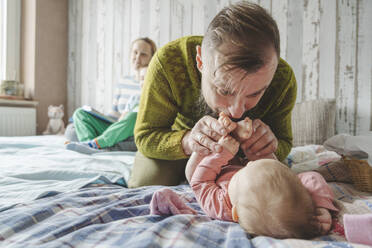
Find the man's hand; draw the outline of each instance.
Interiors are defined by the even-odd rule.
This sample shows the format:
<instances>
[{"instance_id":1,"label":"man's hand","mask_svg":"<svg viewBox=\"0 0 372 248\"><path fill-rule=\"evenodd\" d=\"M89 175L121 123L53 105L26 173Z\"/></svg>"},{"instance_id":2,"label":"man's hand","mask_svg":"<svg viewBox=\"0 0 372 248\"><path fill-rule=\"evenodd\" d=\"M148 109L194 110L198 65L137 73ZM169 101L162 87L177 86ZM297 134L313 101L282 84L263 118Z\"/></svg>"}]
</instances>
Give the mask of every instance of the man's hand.
<instances>
[{"instance_id":1,"label":"man's hand","mask_svg":"<svg viewBox=\"0 0 372 248\"><path fill-rule=\"evenodd\" d=\"M196 123L192 130L186 133L182 140L182 146L184 151L186 155L190 155L193 152L201 153L202 154L207 155L211 152L222 152L222 146L216 142L222 137L226 135L232 131L235 126L230 124L227 128L220 122L216 119L210 116L204 116Z\"/></svg>"},{"instance_id":2,"label":"man's hand","mask_svg":"<svg viewBox=\"0 0 372 248\"><path fill-rule=\"evenodd\" d=\"M253 122L253 132L250 138L241 144L241 147L245 154L248 160L253 161L264 157L276 151L278 146L278 141L268 125L267 125L260 120L256 118Z\"/></svg>"}]
</instances>

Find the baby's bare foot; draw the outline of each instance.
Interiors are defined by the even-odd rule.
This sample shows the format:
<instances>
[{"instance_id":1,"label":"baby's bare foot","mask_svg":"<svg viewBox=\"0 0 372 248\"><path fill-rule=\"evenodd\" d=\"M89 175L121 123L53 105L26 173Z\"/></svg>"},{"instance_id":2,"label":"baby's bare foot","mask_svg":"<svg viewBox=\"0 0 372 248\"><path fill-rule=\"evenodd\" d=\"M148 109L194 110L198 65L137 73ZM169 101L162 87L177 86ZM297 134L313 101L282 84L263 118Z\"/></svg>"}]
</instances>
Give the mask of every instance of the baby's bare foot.
<instances>
[{"instance_id":1,"label":"baby's bare foot","mask_svg":"<svg viewBox=\"0 0 372 248\"><path fill-rule=\"evenodd\" d=\"M218 120L227 130L228 134L229 133L235 129L237 125L237 124L230 119L224 112L220 112Z\"/></svg>"},{"instance_id":2,"label":"baby's bare foot","mask_svg":"<svg viewBox=\"0 0 372 248\"><path fill-rule=\"evenodd\" d=\"M233 132L234 136L235 137L241 142L242 142L250 138L253 132L252 121L250 118L246 117L245 119L238 122L237 125L237 126Z\"/></svg>"},{"instance_id":3,"label":"baby's bare foot","mask_svg":"<svg viewBox=\"0 0 372 248\"><path fill-rule=\"evenodd\" d=\"M239 146L240 145L238 141L237 141L232 137L230 135L226 135L228 136L221 137L218 142L221 145L226 149L232 153L234 155L238 152Z\"/></svg>"}]
</instances>

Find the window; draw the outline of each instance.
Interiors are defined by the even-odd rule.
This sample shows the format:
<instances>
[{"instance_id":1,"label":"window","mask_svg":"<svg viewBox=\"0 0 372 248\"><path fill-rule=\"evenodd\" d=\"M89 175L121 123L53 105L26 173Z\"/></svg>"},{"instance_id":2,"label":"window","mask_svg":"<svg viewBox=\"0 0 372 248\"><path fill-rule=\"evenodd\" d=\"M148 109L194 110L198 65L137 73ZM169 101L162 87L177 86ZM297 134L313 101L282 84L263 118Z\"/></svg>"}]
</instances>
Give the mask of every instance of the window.
<instances>
[{"instance_id":1,"label":"window","mask_svg":"<svg viewBox=\"0 0 372 248\"><path fill-rule=\"evenodd\" d=\"M21 17L21 0L0 0L0 74L1 80L14 80L19 81L20 63L20 39Z\"/></svg>"}]
</instances>

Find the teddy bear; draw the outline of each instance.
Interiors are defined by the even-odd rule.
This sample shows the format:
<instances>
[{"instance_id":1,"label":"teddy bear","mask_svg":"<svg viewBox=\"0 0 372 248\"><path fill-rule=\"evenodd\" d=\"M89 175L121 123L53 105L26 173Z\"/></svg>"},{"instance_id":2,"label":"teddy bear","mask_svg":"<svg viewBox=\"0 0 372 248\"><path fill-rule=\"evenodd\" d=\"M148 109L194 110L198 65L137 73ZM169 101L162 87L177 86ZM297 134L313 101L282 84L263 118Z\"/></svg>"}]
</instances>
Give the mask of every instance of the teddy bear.
<instances>
[{"instance_id":1,"label":"teddy bear","mask_svg":"<svg viewBox=\"0 0 372 248\"><path fill-rule=\"evenodd\" d=\"M50 105L48 108L48 113L49 121L46 130L42 133L45 135L55 134L59 135L63 135L65 131L65 125L62 119L63 119L64 113L64 107L62 104L59 106Z\"/></svg>"}]
</instances>

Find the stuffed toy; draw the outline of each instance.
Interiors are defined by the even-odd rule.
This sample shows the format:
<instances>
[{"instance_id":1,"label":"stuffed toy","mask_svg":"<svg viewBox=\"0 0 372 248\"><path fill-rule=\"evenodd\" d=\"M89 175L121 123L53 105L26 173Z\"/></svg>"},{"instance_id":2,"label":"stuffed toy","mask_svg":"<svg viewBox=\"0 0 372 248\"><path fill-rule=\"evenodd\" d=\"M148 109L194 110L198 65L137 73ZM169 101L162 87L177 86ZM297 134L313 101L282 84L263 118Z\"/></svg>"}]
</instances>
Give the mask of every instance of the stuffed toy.
<instances>
[{"instance_id":1,"label":"stuffed toy","mask_svg":"<svg viewBox=\"0 0 372 248\"><path fill-rule=\"evenodd\" d=\"M65 131L65 125L62 119L63 119L64 113L64 107L63 105L57 106L50 105L48 108L48 112L49 120L46 130L42 133L45 135L57 134L58 135L63 135Z\"/></svg>"}]
</instances>

